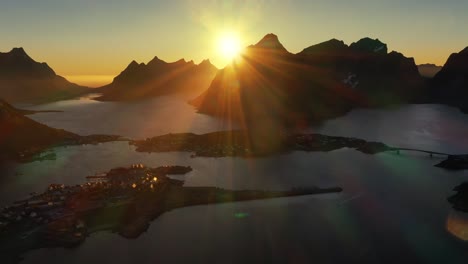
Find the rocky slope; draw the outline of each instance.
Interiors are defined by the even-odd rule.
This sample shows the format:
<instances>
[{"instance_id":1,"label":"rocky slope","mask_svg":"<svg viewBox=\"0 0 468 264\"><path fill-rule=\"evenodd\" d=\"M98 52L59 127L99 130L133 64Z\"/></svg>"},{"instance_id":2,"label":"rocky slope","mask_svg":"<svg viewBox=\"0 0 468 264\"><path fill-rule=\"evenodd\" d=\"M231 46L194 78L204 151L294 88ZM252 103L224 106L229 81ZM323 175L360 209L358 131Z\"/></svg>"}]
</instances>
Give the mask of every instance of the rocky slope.
<instances>
[{"instance_id":1,"label":"rocky slope","mask_svg":"<svg viewBox=\"0 0 468 264\"><path fill-rule=\"evenodd\" d=\"M45 63L41 63L37 62L27 55L23 48L13 48L10 52L4 53L0 53L0 97L10 102L17 102L38 103L59 100L73 97L88 91L89 89L69 82L64 78L58 75Z\"/></svg>"},{"instance_id":2,"label":"rocky slope","mask_svg":"<svg viewBox=\"0 0 468 264\"><path fill-rule=\"evenodd\" d=\"M441 70L434 77L430 82L430 95L429 102L446 104L458 107L464 112L468 112L468 47L458 53L455 53L450 56Z\"/></svg>"},{"instance_id":3,"label":"rocky slope","mask_svg":"<svg viewBox=\"0 0 468 264\"><path fill-rule=\"evenodd\" d=\"M341 115L356 106L379 106L412 101L417 94L421 92L423 81L413 59L396 52L387 53L387 45L377 40L366 38L348 46L342 42L335 39L309 47L296 55L287 51L274 34L268 34L256 44L247 47L242 56L224 69L220 70L207 90L191 102L202 113L238 120L251 131L258 129L262 131L280 131L284 128L303 126Z\"/></svg>"}]
</instances>

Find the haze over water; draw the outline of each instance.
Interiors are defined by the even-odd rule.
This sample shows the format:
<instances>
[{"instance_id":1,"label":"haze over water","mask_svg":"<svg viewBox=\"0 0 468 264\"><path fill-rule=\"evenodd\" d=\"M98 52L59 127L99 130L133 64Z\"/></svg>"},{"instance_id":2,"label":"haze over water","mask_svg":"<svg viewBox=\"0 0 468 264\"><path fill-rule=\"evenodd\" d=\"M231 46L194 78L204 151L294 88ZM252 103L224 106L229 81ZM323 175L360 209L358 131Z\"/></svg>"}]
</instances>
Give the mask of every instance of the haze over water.
<instances>
[{"instance_id":1,"label":"haze over water","mask_svg":"<svg viewBox=\"0 0 468 264\"><path fill-rule=\"evenodd\" d=\"M139 263L279 263L389 263L468 263L468 33L468 0L354 0L169 0L79 0L1 0L0 9L0 238L0 263ZM202 134L240 129L245 131L198 136L174 135L150 139L162 135L184 133ZM332 151L337 146L350 146Z\"/></svg>"},{"instance_id":2,"label":"haze over water","mask_svg":"<svg viewBox=\"0 0 468 264\"><path fill-rule=\"evenodd\" d=\"M173 164L193 166L194 171L185 176L186 186L214 186L237 189L287 189L299 186L341 186L345 190L342 194L312 196L218 205L199 206L174 210L153 221L149 231L136 240L128 240L107 232L92 235L83 245L75 249L43 249L27 253L24 263L47 261L53 263L80 263L106 259L111 253L116 264L136 261L141 263L193 261L218 263L261 262L281 263L294 258L299 264L318 260L322 263L351 262L369 263L382 262L394 263L399 261L463 263L467 256L466 243L456 236L463 237L462 231L468 227L468 217L452 210L446 198L452 194L451 189L467 178L467 172L450 172L433 166L441 157L430 158L425 155L412 153L367 155L353 150L344 149L331 152L297 152L273 157L252 159L234 158L190 158L190 153L138 153L124 142L88 146L81 146L56 149L58 159L20 165L11 169L10 175L1 185L2 198L13 200L21 193L43 190L51 182L71 184L84 182L84 176L135 162L153 166ZM59 102L34 108L41 109L64 110L64 113L40 113L30 117L51 126L59 127L82 134L112 133L139 138L186 130L198 133L223 130L218 120L196 113L190 106L182 107L184 101L176 97L166 97L138 103L102 103L85 99ZM395 109L381 110L357 109L342 117L328 121L312 131L326 134L351 136L403 146L458 153L468 152L467 141L453 141L457 136L468 132L468 118L454 108L437 105L404 105ZM178 114L198 120L197 125L171 122L171 106L179 109ZM147 116L148 109L163 109L150 119L137 116ZM125 109L111 122L104 122L117 109ZM118 124L130 124L141 129L133 130Z\"/></svg>"}]
</instances>

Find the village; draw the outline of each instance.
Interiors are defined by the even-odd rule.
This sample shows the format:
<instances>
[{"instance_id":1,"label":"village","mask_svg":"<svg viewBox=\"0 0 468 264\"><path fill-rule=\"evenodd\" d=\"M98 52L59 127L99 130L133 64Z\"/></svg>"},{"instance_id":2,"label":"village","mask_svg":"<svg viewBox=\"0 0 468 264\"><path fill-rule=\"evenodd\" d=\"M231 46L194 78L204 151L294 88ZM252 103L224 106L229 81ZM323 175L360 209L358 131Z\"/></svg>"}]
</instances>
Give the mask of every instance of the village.
<instances>
[{"instance_id":1,"label":"village","mask_svg":"<svg viewBox=\"0 0 468 264\"><path fill-rule=\"evenodd\" d=\"M166 166L150 169L141 164L135 164L128 168L118 168L110 170L109 172L87 177L87 182L80 185L67 186L63 184L50 184L46 191L40 194L32 193L28 199L17 201L13 205L3 208L0 213L0 234L17 233L22 233L21 238L26 239L31 236L39 236L45 239L48 243L55 244L75 245L83 241L87 232L86 224L81 218L95 210L103 208L122 205L128 202L130 198L138 193L151 192L157 191L158 187L169 182L173 184L182 185L182 181L175 180L168 178L166 174L183 174L191 171L191 167L173 166Z\"/></svg>"},{"instance_id":2,"label":"village","mask_svg":"<svg viewBox=\"0 0 468 264\"><path fill-rule=\"evenodd\" d=\"M247 190L232 191L213 187L184 187L184 181L171 178L167 175L184 174L194 170L190 167L180 166L163 166L155 168L150 168L140 164L134 164L129 167L114 168L107 172L86 176L86 183L68 186L63 184L50 184L44 192L39 194L33 193L26 199L18 201L0 210L0 255L6 255L12 257L14 262L24 252L37 248L50 247L75 247L84 242L89 235L98 231L113 231L126 238L135 238L147 230L151 222L165 212L174 209L188 206L285 197L337 192L343 191L340 187L322 188L315 187L294 189L283 191Z\"/></svg>"}]
</instances>

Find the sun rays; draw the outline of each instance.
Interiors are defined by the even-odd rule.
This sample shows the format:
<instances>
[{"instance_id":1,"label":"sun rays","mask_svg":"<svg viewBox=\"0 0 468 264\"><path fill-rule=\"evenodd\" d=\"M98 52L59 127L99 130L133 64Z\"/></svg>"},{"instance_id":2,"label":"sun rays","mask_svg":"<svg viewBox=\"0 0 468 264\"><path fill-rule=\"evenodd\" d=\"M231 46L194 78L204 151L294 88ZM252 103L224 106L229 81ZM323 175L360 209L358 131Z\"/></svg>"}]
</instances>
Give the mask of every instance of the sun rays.
<instances>
[{"instance_id":1,"label":"sun rays","mask_svg":"<svg viewBox=\"0 0 468 264\"><path fill-rule=\"evenodd\" d=\"M230 61L240 54L241 50L242 50L239 36L237 34L233 33L224 33L219 37L217 45L218 47L218 51L220 54L225 60Z\"/></svg>"}]
</instances>

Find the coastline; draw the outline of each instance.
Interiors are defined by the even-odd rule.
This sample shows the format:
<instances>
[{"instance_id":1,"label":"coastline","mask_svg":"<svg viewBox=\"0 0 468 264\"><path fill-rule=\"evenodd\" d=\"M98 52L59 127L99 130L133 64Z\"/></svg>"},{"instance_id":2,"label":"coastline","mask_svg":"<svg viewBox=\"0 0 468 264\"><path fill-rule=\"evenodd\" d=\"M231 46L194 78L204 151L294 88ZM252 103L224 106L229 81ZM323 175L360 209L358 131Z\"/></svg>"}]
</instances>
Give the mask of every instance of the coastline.
<instances>
[{"instance_id":1,"label":"coastline","mask_svg":"<svg viewBox=\"0 0 468 264\"><path fill-rule=\"evenodd\" d=\"M169 174L184 174L192 170L190 167L176 166L166 166L155 168L148 168L141 164L137 164L126 168L121 167L113 169L104 174L87 177L88 183L72 186L53 184L42 194L35 194L26 200L18 201L9 207L4 208L0 213L0 253L5 256L6 262L16 263L24 252L34 249L52 247L76 247L85 241L86 237L97 231L113 231L128 239L137 238L147 230L152 221L164 213L173 209L197 205L212 204L308 195L341 192L342 188L338 187L326 188L313 187L309 188L293 189L285 191L247 190L229 190L212 187L183 187L183 181L168 178Z\"/></svg>"}]
</instances>

